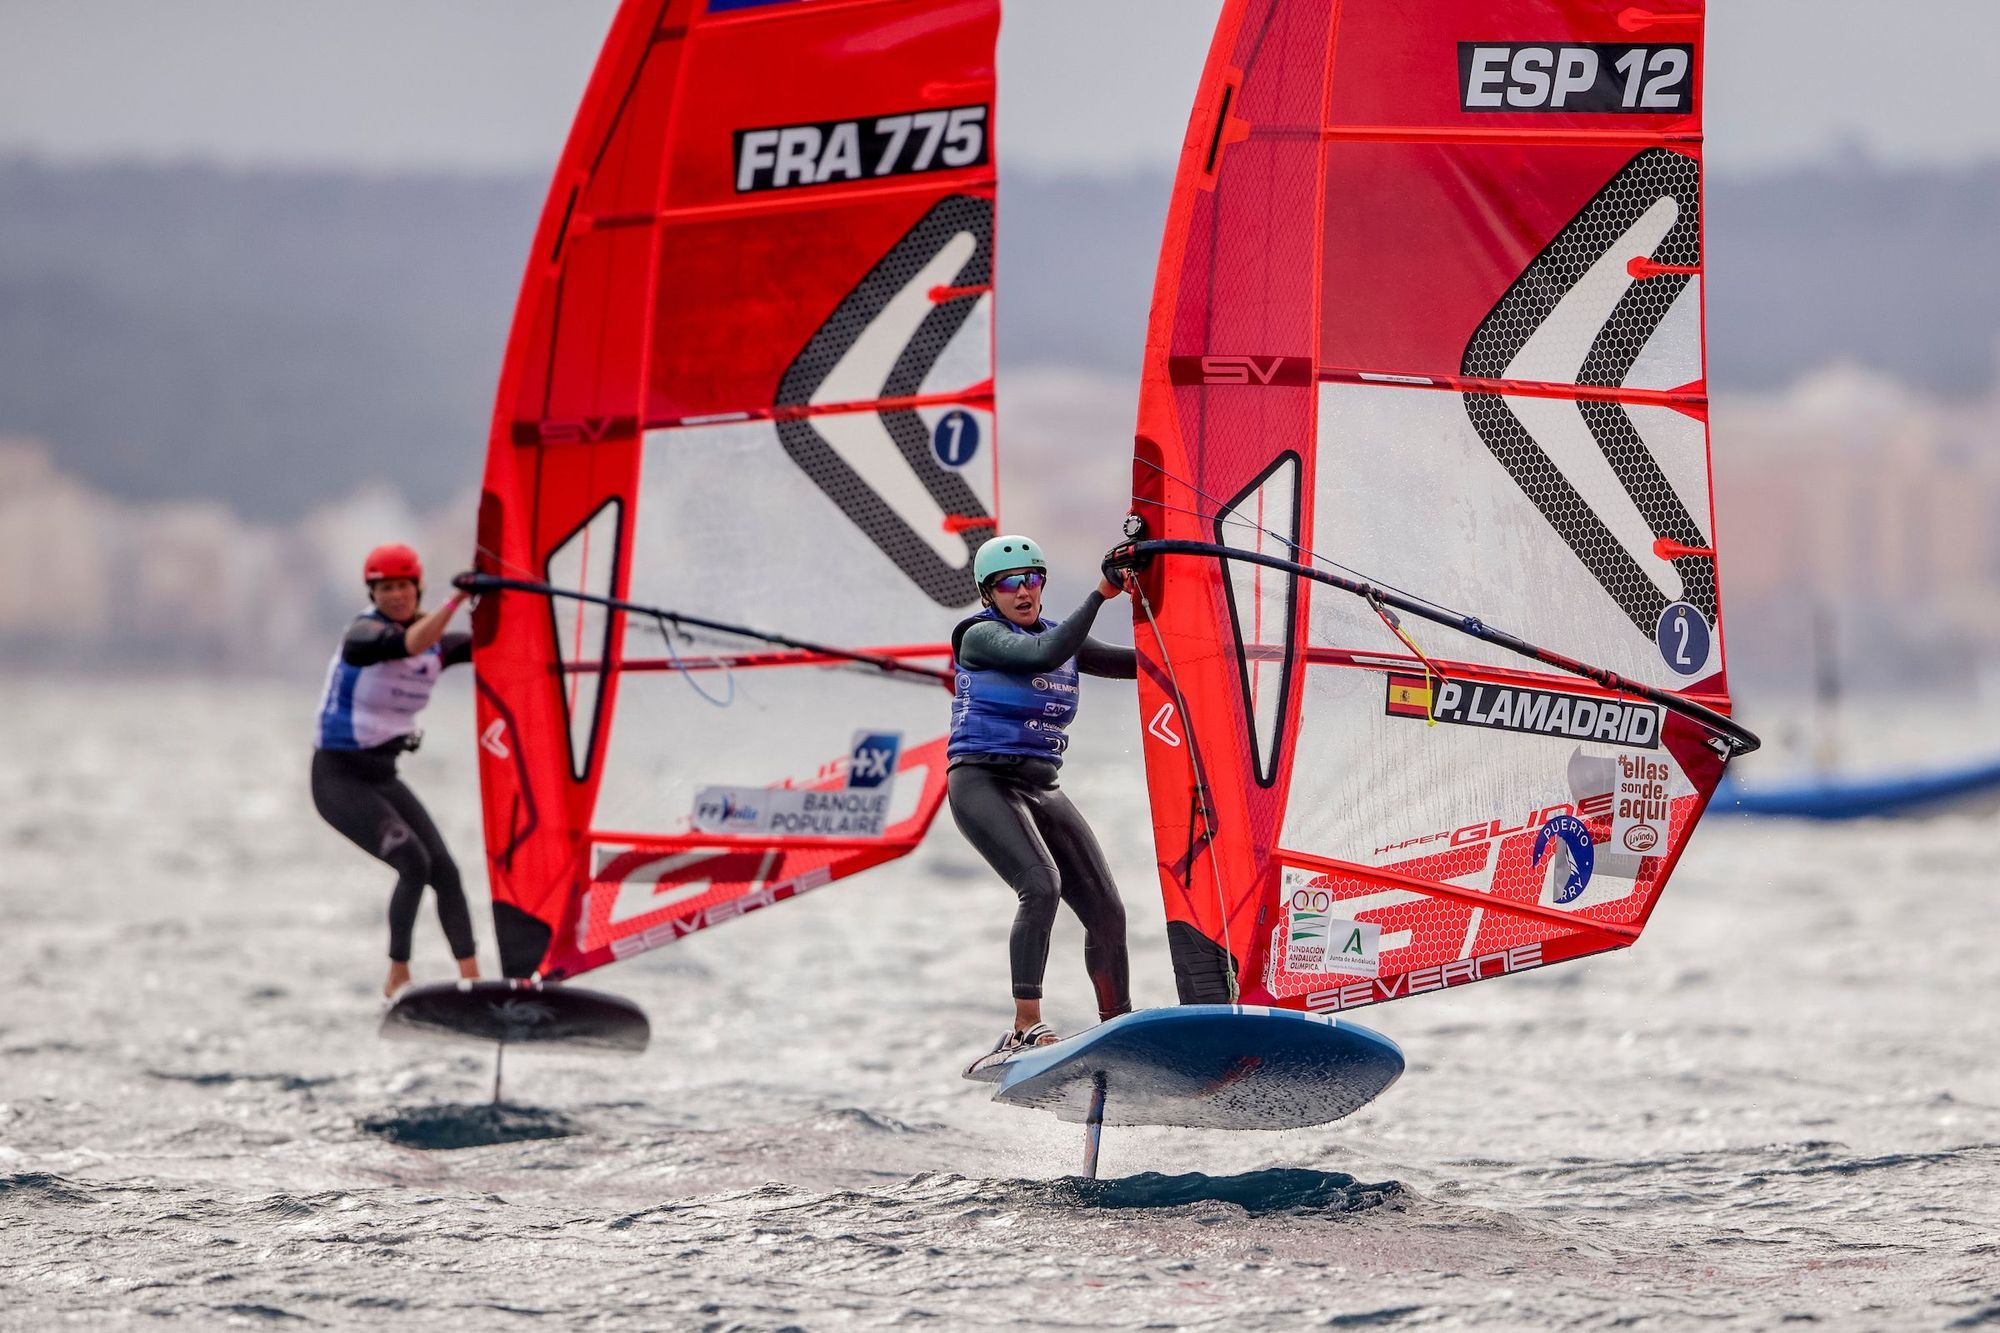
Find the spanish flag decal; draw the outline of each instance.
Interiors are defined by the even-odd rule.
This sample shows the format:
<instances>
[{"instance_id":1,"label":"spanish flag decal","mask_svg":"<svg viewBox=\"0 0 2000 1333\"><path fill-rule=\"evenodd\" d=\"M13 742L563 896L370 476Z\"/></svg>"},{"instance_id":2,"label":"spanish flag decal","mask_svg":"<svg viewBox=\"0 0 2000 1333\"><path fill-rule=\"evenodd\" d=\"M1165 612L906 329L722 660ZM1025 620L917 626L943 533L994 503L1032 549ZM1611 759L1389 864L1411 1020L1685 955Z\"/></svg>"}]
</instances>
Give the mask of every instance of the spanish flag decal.
<instances>
[{"instance_id":1,"label":"spanish flag decal","mask_svg":"<svg viewBox=\"0 0 2000 1333\"><path fill-rule=\"evenodd\" d=\"M1386 713L1391 715L1429 719L1433 700L1431 683L1424 676L1389 673L1387 677Z\"/></svg>"}]
</instances>

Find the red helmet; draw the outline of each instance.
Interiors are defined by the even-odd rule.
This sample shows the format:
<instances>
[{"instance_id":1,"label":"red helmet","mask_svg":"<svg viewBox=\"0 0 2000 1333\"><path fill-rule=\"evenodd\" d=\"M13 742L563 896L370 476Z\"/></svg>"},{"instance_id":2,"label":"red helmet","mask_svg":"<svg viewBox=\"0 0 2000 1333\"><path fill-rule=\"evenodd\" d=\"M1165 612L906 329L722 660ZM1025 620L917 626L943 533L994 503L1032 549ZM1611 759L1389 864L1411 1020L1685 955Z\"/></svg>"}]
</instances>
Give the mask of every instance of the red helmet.
<instances>
[{"instance_id":1,"label":"red helmet","mask_svg":"<svg viewBox=\"0 0 2000 1333\"><path fill-rule=\"evenodd\" d=\"M370 551L364 562L364 581L369 584L386 579L410 579L421 583L423 575L421 562L416 552L408 546L400 544L385 544Z\"/></svg>"}]
</instances>

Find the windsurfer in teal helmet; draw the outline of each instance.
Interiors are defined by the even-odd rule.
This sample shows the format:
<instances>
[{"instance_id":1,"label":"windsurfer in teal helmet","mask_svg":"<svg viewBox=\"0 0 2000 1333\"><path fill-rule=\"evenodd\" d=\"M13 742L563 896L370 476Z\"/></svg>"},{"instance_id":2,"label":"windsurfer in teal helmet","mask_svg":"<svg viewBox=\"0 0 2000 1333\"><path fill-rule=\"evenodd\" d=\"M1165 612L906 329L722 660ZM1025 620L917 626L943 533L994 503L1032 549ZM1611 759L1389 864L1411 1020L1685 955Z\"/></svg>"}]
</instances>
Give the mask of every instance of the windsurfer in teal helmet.
<instances>
[{"instance_id":1,"label":"windsurfer in teal helmet","mask_svg":"<svg viewBox=\"0 0 2000 1333\"><path fill-rule=\"evenodd\" d=\"M962 833L1018 896L1009 949L1014 1013L1013 1027L967 1073L996 1065L1020 1050L1059 1039L1042 1020L1043 980L1058 903L1067 903L1086 929L1085 960L1103 1020L1130 1011L1125 913L1119 894L1094 833L1057 784L1070 722L1076 714L1079 672L1118 680L1136 677L1135 653L1087 637L1098 611L1121 588L1107 578L1060 624L1040 615L1048 564L1037 542L1016 534L990 538L976 552L973 569L986 609L956 626L952 639L955 667L948 787L952 814Z\"/></svg>"},{"instance_id":2,"label":"windsurfer in teal helmet","mask_svg":"<svg viewBox=\"0 0 2000 1333\"><path fill-rule=\"evenodd\" d=\"M390 544L371 550L363 565L371 607L351 623L331 663L321 707L310 786L316 810L341 834L398 873L388 912L390 966L383 993L391 997L410 982L411 936L425 885L434 889L438 915L462 977L479 977L471 920L455 862L421 801L396 775L398 756L418 745L417 717L444 668L471 661L471 635L446 629L466 595L460 592L429 614L421 611L423 571L418 555L406 545Z\"/></svg>"}]
</instances>

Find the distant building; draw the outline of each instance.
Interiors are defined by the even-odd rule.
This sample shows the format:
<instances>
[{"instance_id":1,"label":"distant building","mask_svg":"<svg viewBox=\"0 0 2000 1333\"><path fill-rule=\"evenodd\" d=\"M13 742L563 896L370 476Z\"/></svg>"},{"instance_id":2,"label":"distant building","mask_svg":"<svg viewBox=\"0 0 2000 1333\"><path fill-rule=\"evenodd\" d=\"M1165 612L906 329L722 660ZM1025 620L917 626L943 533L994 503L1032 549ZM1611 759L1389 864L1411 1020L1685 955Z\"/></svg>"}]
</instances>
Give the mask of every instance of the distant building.
<instances>
[{"instance_id":1,"label":"distant building","mask_svg":"<svg viewBox=\"0 0 2000 1333\"><path fill-rule=\"evenodd\" d=\"M1857 367L1820 371L1781 395L1724 398L1715 404L1712 430L1732 671L1737 683L1805 689L1816 669L1833 668L1854 688L1966 683L1979 677L1983 663L2000 657L2000 400L1947 404ZM1834 663L1815 662L1814 617L1831 626Z\"/></svg>"},{"instance_id":2,"label":"distant building","mask_svg":"<svg viewBox=\"0 0 2000 1333\"><path fill-rule=\"evenodd\" d=\"M1732 685L1741 699L1771 701L1806 693L1829 670L1852 692L1898 688L1958 693L2000 685L2000 397L1952 403L1854 367L1819 371L1781 394L1721 396L1714 405L1712 433ZM380 486L326 502L286 528L246 521L222 501L120 502L95 493L66 473L42 444L0 440L0 665L75 669L167 666L183 670L315 675L343 622L365 604L359 576L362 554L380 541L410 541L425 556L434 600L452 574L472 564L476 495L468 492L426 516ZM1054 558L1059 597L1082 594L1127 508L1134 387L1128 379L1071 369L1023 368L1002 380L1003 523L1041 536Z\"/></svg>"}]
</instances>

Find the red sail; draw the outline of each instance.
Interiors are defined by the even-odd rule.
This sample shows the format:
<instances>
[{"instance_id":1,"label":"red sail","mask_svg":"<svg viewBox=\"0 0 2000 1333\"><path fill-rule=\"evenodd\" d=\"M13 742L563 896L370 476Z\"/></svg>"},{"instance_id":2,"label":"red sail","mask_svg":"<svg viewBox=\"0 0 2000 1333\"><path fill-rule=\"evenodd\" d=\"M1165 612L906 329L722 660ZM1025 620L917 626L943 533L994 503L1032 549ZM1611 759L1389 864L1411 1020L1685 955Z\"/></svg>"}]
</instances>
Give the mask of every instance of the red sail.
<instances>
[{"instance_id":1,"label":"red sail","mask_svg":"<svg viewBox=\"0 0 2000 1333\"><path fill-rule=\"evenodd\" d=\"M813 643L839 644L921 670L889 672L746 634L698 629L590 601L513 591L488 595L475 618L485 839L505 971L567 977L907 853L943 798L944 626L976 603L969 554L995 527L991 349L995 0L628 0L618 12L561 160L534 243L503 368L478 527L481 572Z\"/></svg>"},{"instance_id":2,"label":"red sail","mask_svg":"<svg viewBox=\"0 0 2000 1333\"><path fill-rule=\"evenodd\" d=\"M1158 557L1137 613L1145 745L1162 880L1182 998L1343 1009L1623 946L1642 929L1722 770L1712 732L1678 712L1522 657L1286 571L1285 561L1369 582L1726 713L1703 371L1699 1L1533 0L1497 7L1482 0L1230 0L1224 7L1184 145L1153 306L1135 464L1135 507L1153 537L1232 548L1276 565L1185 552Z\"/></svg>"}]
</instances>

